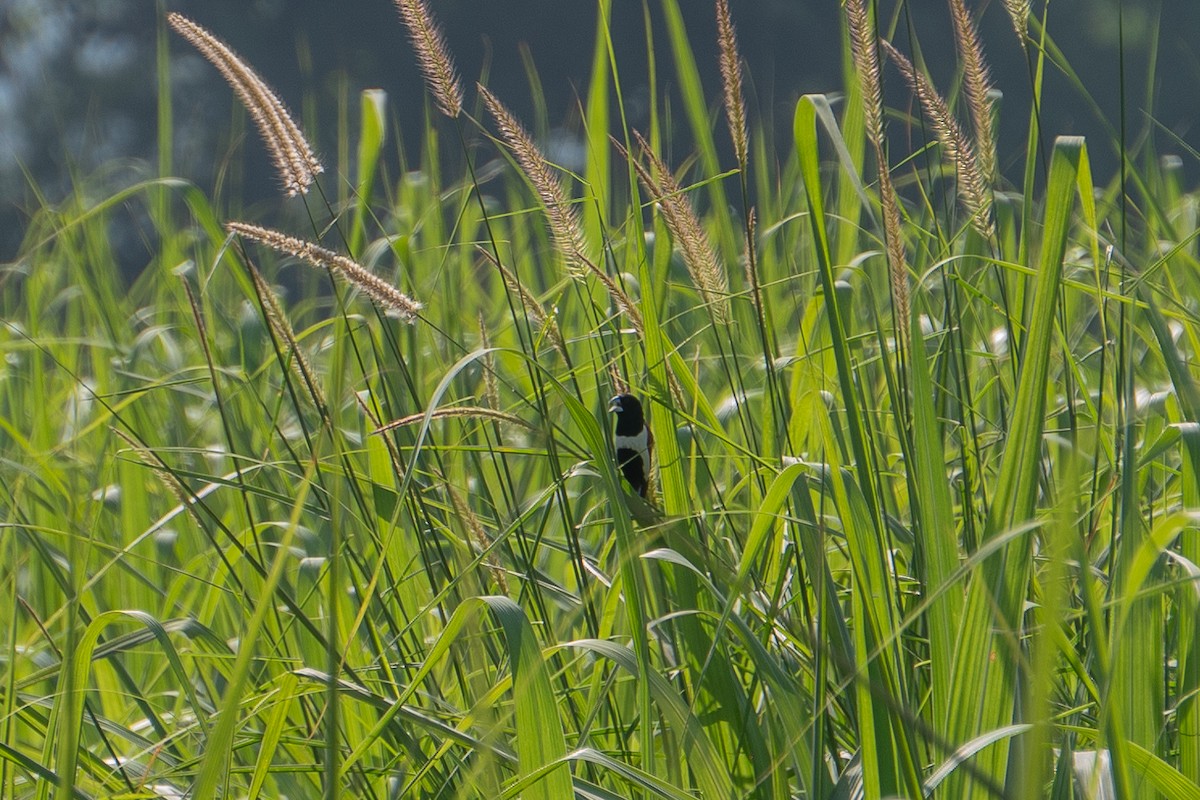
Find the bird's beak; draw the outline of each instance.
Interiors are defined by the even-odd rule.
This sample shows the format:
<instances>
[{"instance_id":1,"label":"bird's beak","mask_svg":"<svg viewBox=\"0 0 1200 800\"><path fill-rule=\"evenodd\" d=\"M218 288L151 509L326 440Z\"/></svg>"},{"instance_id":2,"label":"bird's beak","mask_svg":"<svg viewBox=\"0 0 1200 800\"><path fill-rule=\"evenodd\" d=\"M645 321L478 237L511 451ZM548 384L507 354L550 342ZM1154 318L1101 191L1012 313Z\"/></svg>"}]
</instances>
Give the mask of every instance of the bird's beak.
<instances>
[{"instance_id":1,"label":"bird's beak","mask_svg":"<svg viewBox=\"0 0 1200 800\"><path fill-rule=\"evenodd\" d=\"M614 397L610 400L608 409L610 413L620 413L624 410L621 402L620 397Z\"/></svg>"}]
</instances>

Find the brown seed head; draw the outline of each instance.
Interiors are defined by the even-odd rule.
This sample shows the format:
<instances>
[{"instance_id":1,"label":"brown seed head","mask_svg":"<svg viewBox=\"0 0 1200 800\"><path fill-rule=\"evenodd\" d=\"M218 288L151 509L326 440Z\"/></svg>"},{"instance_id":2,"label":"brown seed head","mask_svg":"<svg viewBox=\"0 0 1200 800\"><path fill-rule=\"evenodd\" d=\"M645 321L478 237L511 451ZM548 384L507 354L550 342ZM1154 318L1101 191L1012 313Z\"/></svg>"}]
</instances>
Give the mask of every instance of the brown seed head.
<instances>
[{"instance_id":1,"label":"brown seed head","mask_svg":"<svg viewBox=\"0 0 1200 800\"><path fill-rule=\"evenodd\" d=\"M729 11L728 0L716 0L716 11L720 64L726 114L736 157L741 169L745 169L748 159L748 144L747 125L740 57L737 46L736 34Z\"/></svg>"},{"instance_id":2,"label":"brown seed head","mask_svg":"<svg viewBox=\"0 0 1200 800\"><path fill-rule=\"evenodd\" d=\"M258 242L278 251L295 257L313 266L328 269L341 275L386 309L388 313L408 322L414 322L422 306L418 303L353 260L317 245L273 230L241 222L228 222L225 227L231 232Z\"/></svg>"},{"instance_id":3,"label":"brown seed head","mask_svg":"<svg viewBox=\"0 0 1200 800\"><path fill-rule=\"evenodd\" d=\"M205 29L180 14L173 12L167 15L168 23L218 69L239 99L258 128L288 195L305 194L323 168L289 111L275 93L231 49Z\"/></svg>"},{"instance_id":4,"label":"brown seed head","mask_svg":"<svg viewBox=\"0 0 1200 800\"><path fill-rule=\"evenodd\" d=\"M462 112L463 98L457 72L440 28L435 21L425 0L395 0L395 4L408 31L428 88L442 113L451 118L457 118Z\"/></svg>"},{"instance_id":5,"label":"brown seed head","mask_svg":"<svg viewBox=\"0 0 1200 800\"><path fill-rule=\"evenodd\" d=\"M959 196L974 228L985 238L990 240L994 232L991 210L991 195L979 166L973 145L949 110L948 106L924 74L917 71L913 64L889 42L881 40L880 44L899 69L911 90L917 97L946 155L955 166L958 179Z\"/></svg>"}]
</instances>

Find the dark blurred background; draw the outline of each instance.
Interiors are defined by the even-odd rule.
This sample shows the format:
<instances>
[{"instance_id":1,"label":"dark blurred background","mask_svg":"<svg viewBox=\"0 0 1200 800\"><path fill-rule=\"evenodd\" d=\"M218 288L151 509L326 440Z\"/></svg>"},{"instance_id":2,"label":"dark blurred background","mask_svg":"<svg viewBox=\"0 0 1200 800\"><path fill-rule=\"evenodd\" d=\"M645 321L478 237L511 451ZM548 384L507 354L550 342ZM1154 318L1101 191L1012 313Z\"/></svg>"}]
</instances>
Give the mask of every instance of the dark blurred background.
<instances>
[{"instance_id":1,"label":"dark blurred background","mask_svg":"<svg viewBox=\"0 0 1200 800\"><path fill-rule=\"evenodd\" d=\"M310 125L310 132L330 162L336 147L336 99L341 85L355 104L359 89L386 88L391 112L401 123L407 147L416 148L426 96L408 41L390 0L175 0L0 0L0 261L13 258L36 193L55 203L80 184L99 194L154 174L156 159L155 28L164 7L188 15L233 46ZM1046 139L1066 132L1090 136L1097 180L1109 178L1118 165L1105 122L1117 127L1120 107L1120 25L1123 18L1126 120L1131 132L1153 130L1157 153L1180 155L1186 177L1200 174L1190 147L1200 148L1196 128L1200 59L1200 2L1192 0L1053 0L1048 29L1086 89L1083 93L1059 70L1049 70L1044 114ZM561 144L573 135L576 99L587 83L596 23L595 0L431 0L468 88L485 72L488 85L531 124L534 107L521 55L526 48L541 79L550 128ZM731 0L756 116L774 126L783 143L795 99L804 92L836 92L842 87L838 0ZM230 145L231 94L211 67L173 33L170 42L175 119L173 169L208 190L215 186ZM1030 70L999 0L967 1L980 18L983 42L997 87L1005 93L1000 142L1002 168L1020 170L1028 115ZM908 0L903 6L884 0L880 13L900 25L894 39L907 52L914 37L941 90L953 89L955 64L945 0ZM646 99L646 38L641 0L613 0L613 31L626 98L637 116ZM719 102L713 5L709 0L680 0L710 99ZM250 202L278 197L278 187L255 133L249 133L240 190ZM673 86L673 70L658 0L645 0L651 14L661 89ZM893 73L886 87L888 105L905 109L911 100ZM676 156L690 149L686 141L676 141Z\"/></svg>"}]
</instances>

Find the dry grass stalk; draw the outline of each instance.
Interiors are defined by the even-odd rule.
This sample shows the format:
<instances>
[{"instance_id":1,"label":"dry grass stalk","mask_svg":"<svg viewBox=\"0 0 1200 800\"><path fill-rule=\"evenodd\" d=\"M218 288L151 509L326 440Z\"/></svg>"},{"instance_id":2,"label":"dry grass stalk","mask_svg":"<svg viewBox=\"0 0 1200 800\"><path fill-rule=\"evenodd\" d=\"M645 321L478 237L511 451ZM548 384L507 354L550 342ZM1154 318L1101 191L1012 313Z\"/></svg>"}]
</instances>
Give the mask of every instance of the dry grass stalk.
<instances>
[{"instance_id":1,"label":"dry grass stalk","mask_svg":"<svg viewBox=\"0 0 1200 800\"><path fill-rule=\"evenodd\" d=\"M970 217L971 224L984 238L991 239L994 234L991 210L991 197L972 144L942 98L923 74L919 73L908 59L887 41L881 39L880 44L900 70L907 83L922 105L923 110L947 156L955 166L961 200Z\"/></svg>"},{"instance_id":2,"label":"dry grass stalk","mask_svg":"<svg viewBox=\"0 0 1200 800\"><path fill-rule=\"evenodd\" d=\"M725 324L729 321L728 286L726 275L719 262L714 249L690 201L679 186L670 170L638 132L634 130L633 134L649 165L648 170L635 160L633 164L640 178L661 209L666 223L681 251L693 281L716 321Z\"/></svg>"},{"instance_id":3,"label":"dry grass stalk","mask_svg":"<svg viewBox=\"0 0 1200 800\"><path fill-rule=\"evenodd\" d=\"M463 96L456 69L447 47L440 27L435 21L425 0L395 0L395 4L408 31L429 91L434 97L439 110L449 117L456 118L461 114L463 106Z\"/></svg>"},{"instance_id":4,"label":"dry grass stalk","mask_svg":"<svg viewBox=\"0 0 1200 800\"><path fill-rule=\"evenodd\" d=\"M862 92L867 133L877 160L884 231L896 325L902 349L906 349L910 309L910 295L908 283L908 269L903 240L899 203L885 149L881 71L878 55L876 33L864 0L847 0L845 7L851 36L853 58Z\"/></svg>"},{"instance_id":5,"label":"dry grass stalk","mask_svg":"<svg viewBox=\"0 0 1200 800\"><path fill-rule=\"evenodd\" d=\"M315 371L301 347L289 322L277 295L254 265L248 263L249 272L261 302L267 322L277 337L285 343L292 356L291 365L297 377L309 391L323 416L326 412L327 404Z\"/></svg>"},{"instance_id":6,"label":"dry grass stalk","mask_svg":"<svg viewBox=\"0 0 1200 800\"><path fill-rule=\"evenodd\" d=\"M757 217L756 208L752 207L748 211L746 218L746 238L743 258L744 276L747 286L751 287L752 295L752 301L756 309L761 311L763 307L763 301L761 287L754 272L753 248L757 232Z\"/></svg>"},{"instance_id":7,"label":"dry grass stalk","mask_svg":"<svg viewBox=\"0 0 1200 800\"><path fill-rule=\"evenodd\" d=\"M388 451L390 461L393 467L394 473L398 478L403 478L406 471L399 451L391 437L381 437ZM373 427L372 430L378 430L383 424L378 416L367 402L366 392L355 392L354 397L364 415Z\"/></svg>"},{"instance_id":8,"label":"dry grass stalk","mask_svg":"<svg viewBox=\"0 0 1200 800\"><path fill-rule=\"evenodd\" d=\"M516 425L532 430L536 429L523 419L492 408L477 406L459 406L436 409L429 417L431 421L450 418L476 418ZM426 414L422 412L404 417L379 426L371 433L377 434L418 423L425 419Z\"/></svg>"},{"instance_id":9,"label":"dry grass stalk","mask_svg":"<svg viewBox=\"0 0 1200 800\"><path fill-rule=\"evenodd\" d=\"M501 138L513 155L541 200L548 224L556 247L562 256L570 273L577 279L583 277L586 246L582 225L578 213L562 183L554 173L549 163L534 143L532 138L512 113L484 86L477 84L478 90L499 130Z\"/></svg>"},{"instance_id":10,"label":"dry grass stalk","mask_svg":"<svg viewBox=\"0 0 1200 800\"><path fill-rule=\"evenodd\" d=\"M616 281L591 261L581 256L583 263L600 282L605 286L612 301L617 308L626 315L640 338L644 333L644 321L633 300Z\"/></svg>"},{"instance_id":11,"label":"dry grass stalk","mask_svg":"<svg viewBox=\"0 0 1200 800\"><path fill-rule=\"evenodd\" d=\"M454 512L466 527L471 541L484 561L489 572L501 591L507 594L508 586L506 576L494 553L489 551L492 542L479 519L456 488L440 476L449 496Z\"/></svg>"},{"instance_id":12,"label":"dry grass stalk","mask_svg":"<svg viewBox=\"0 0 1200 800\"><path fill-rule=\"evenodd\" d=\"M482 248L478 248L484 257L498 269L510 291L517 295L531 322L539 328L539 332L544 334L553 347L566 357L565 344L555 318L552 314L548 314L543 306L509 269L495 259L494 255Z\"/></svg>"},{"instance_id":13,"label":"dry grass stalk","mask_svg":"<svg viewBox=\"0 0 1200 800\"><path fill-rule=\"evenodd\" d=\"M295 257L313 266L328 269L340 274L385 308L389 314L409 322L414 322L422 306L418 303L353 260L312 243L269 229L241 222L230 222L226 224L227 230L265 245L275 250Z\"/></svg>"},{"instance_id":14,"label":"dry grass stalk","mask_svg":"<svg viewBox=\"0 0 1200 800\"><path fill-rule=\"evenodd\" d=\"M231 49L205 29L180 14L173 12L167 15L168 23L216 67L234 91L258 128L289 196L307 193L309 187L323 168L289 111L278 97Z\"/></svg>"},{"instance_id":15,"label":"dry grass stalk","mask_svg":"<svg viewBox=\"0 0 1200 800\"><path fill-rule=\"evenodd\" d=\"M748 160L748 147L747 118L744 99L742 72L735 31L729 11L728 0L716 0L716 14L718 30L719 58L723 87L725 108L736 157L740 167L745 170Z\"/></svg>"},{"instance_id":16,"label":"dry grass stalk","mask_svg":"<svg viewBox=\"0 0 1200 800\"><path fill-rule=\"evenodd\" d=\"M500 405L499 387L496 375L494 353L489 353L484 359L483 367L484 399L488 406L493 409L498 409ZM485 350L492 349L492 344L488 330L482 310L478 315L478 319L481 341L481 348Z\"/></svg>"},{"instance_id":17,"label":"dry grass stalk","mask_svg":"<svg viewBox=\"0 0 1200 800\"><path fill-rule=\"evenodd\" d=\"M963 66L964 88L975 137L975 148L979 161L979 167L990 187L996 176L995 151L992 122L992 103L988 96L992 86L988 68L983 53L977 30L963 0L949 0L959 58Z\"/></svg>"},{"instance_id":18,"label":"dry grass stalk","mask_svg":"<svg viewBox=\"0 0 1200 800\"><path fill-rule=\"evenodd\" d=\"M195 506L199 499L192 490L183 483L159 455L129 434L115 427L109 429L125 442L133 451L144 465L151 469L162 484L181 507L202 530L206 527Z\"/></svg>"}]
</instances>

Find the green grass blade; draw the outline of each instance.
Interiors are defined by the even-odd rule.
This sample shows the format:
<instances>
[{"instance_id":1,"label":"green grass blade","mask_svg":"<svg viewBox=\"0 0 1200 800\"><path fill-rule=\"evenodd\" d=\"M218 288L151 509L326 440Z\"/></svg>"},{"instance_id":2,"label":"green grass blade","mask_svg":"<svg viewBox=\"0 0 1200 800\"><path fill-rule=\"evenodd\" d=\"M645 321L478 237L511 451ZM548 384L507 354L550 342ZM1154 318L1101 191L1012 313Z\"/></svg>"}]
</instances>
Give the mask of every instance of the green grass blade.
<instances>
[{"instance_id":1,"label":"green grass blade","mask_svg":"<svg viewBox=\"0 0 1200 800\"><path fill-rule=\"evenodd\" d=\"M1179 677L1175 695L1178 718L1180 748L1179 767L1183 775L1193 782L1200 781L1200 612L1200 538L1194 528L1182 537L1179 555L1189 563L1188 576L1192 579L1177 589L1179 622ZM1182 432L1184 454L1181 461L1182 497L1185 507L1192 508L1200 507L1200 457L1200 429L1193 425Z\"/></svg>"},{"instance_id":2,"label":"green grass blade","mask_svg":"<svg viewBox=\"0 0 1200 800\"><path fill-rule=\"evenodd\" d=\"M649 694L672 729L680 733L690 768L695 772L702 797L731 797L735 792L727 772L723 769L720 758L705 735L705 726L687 707L675 689L668 681L656 672L644 672L639 665L635 654L629 649L612 642L599 640L578 640L568 644L569 647L593 652L610 660L637 678L640 684L645 684Z\"/></svg>"},{"instance_id":3,"label":"green grass blade","mask_svg":"<svg viewBox=\"0 0 1200 800\"><path fill-rule=\"evenodd\" d=\"M1200 785L1186 777L1180 772L1151 751L1129 741L1126 746L1132 771L1140 778L1139 785L1143 787L1151 786L1163 796L1176 800L1200 800Z\"/></svg>"},{"instance_id":4,"label":"green grass blade","mask_svg":"<svg viewBox=\"0 0 1200 800\"><path fill-rule=\"evenodd\" d=\"M260 637L274 608L273 598L289 559L288 547L296 533L297 522L303 508L309 485L307 481L300 485L293 510L291 523L286 527L280 548L261 586L259 600L239 639L237 653L229 683L222 698L216 724L209 735L193 789L194 800L208 800L220 794L218 788L228 776L229 763L233 753L235 736L243 714L242 700L256 656ZM337 721L326 721L333 725Z\"/></svg>"},{"instance_id":5,"label":"green grass blade","mask_svg":"<svg viewBox=\"0 0 1200 800\"><path fill-rule=\"evenodd\" d=\"M1086 147L1081 139L1064 137L1055 142L1044 210L1044 236L1029 325L1022 356L1016 402L984 534L985 541L1032 520L1037 494L1047 386L1050 382L1050 352L1055 332L1055 316L1074 194L1087 170ZM978 698L978 703L953 703L947 710L944 734L950 743L967 741L1012 722L1014 710L1021 612L1031 569L1031 546L1029 536L1023 536L1008 545L972 575L959 629L950 696ZM1004 782L1008 751L1006 740L979 756L978 767L998 783ZM963 772L948 782L947 797L972 797L969 780Z\"/></svg>"},{"instance_id":6,"label":"green grass blade","mask_svg":"<svg viewBox=\"0 0 1200 800\"><path fill-rule=\"evenodd\" d=\"M584 177L589 196L584 199L583 217L587 241L596 247L603 239L603 232L608 229L611 199L610 150L610 96L609 28L612 9L607 0L597 5L597 31L594 43L590 78L586 100L586 117L587 160ZM618 68L613 63L612 70Z\"/></svg>"},{"instance_id":7,"label":"green grass blade","mask_svg":"<svg viewBox=\"0 0 1200 800\"><path fill-rule=\"evenodd\" d=\"M954 703L951 687L950 666L953 662L955 642L962 604L962 593L944 589L959 564L959 548L950 489L945 470L945 443L942 428L938 421L926 347L919 320L914 318L911 327L910 365L913 463L912 485L916 493L914 514L916 531L925 560L925 592L936 597L928 612L934 716L941 716Z\"/></svg>"},{"instance_id":8,"label":"green grass blade","mask_svg":"<svg viewBox=\"0 0 1200 800\"><path fill-rule=\"evenodd\" d=\"M479 600L486 605L503 629L508 649L514 700L518 764L521 776L542 772L540 779L525 789L521 796L535 800L555 800L571 796L574 792L569 766L565 763L566 745L558 715L558 710L543 657L532 627L522 608L505 597L486 597Z\"/></svg>"},{"instance_id":9,"label":"green grass blade","mask_svg":"<svg viewBox=\"0 0 1200 800\"><path fill-rule=\"evenodd\" d=\"M360 96L360 136L357 151L356 167L357 183L355 190L353 220L348 238L349 251L354 254L361 254L365 233L365 226L370 214L370 208L378 163L386 137L386 93L380 89L365 89Z\"/></svg>"},{"instance_id":10,"label":"green grass blade","mask_svg":"<svg viewBox=\"0 0 1200 800\"><path fill-rule=\"evenodd\" d=\"M865 789L869 796L920 792L919 769L910 723L895 708L902 703L901 674L893 647L898 616L883 549L886 537L875 487L874 471L861 410L867 406L860 396L849 348L849 330L837 291L822 192L816 123L824 98L805 96L797 103L793 126L794 144L800 165L823 294L825 316L836 365L856 481L842 474L837 446L825 448L830 482L850 550L854 579L854 617L861 621L854 627L856 658L860 674L856 683L858 698L858 728ZM837 438L831 430L822 438L831 445Z\"/></svg>"},{"instance_id":11,"label":"green grass blade","mask_svg":"<svg viewBox=\"0 0 1200 800\"><path fill-rule=\"evenodd\" d=\"M710 122L710 116L694 53L677 0L659 0L667 24L668 36L684 108L695 144L699 148L700 166L705 176L720 175L721 171L714 134L714 127ZM718 232L717 240L723 248L731 248L734 240L732 219L723 213L715 216ZM728 201L724 186L720 181L709 181L708 188L711 205L718 209L728 209Z\"/></svg>"}]
</instances>

